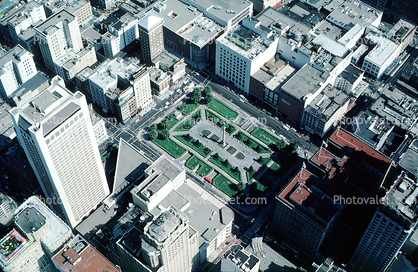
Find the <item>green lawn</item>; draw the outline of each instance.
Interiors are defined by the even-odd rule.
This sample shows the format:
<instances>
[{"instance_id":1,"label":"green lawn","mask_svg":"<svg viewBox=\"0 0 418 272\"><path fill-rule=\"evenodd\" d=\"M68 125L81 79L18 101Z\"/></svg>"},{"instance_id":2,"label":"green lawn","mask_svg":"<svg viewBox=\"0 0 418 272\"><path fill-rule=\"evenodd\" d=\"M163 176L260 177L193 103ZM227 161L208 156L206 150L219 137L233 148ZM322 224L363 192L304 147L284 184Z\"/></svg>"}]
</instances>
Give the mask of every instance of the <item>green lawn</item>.
<instances>
[{"instance_id":1,"label":"green lawn","mask_svg":"<svg viewBox=\"0 0 418 272\"><path fill-rule=\"evenodd\" d=\"M216 142L220 139L216 134L214 134L209 138L212 140Z\"/></svg>"},{"instance_id":2,"label":"green lawn","mask_svg":"<svg viewBox=\"0 0 418 272\"><path fill-rule=\"evenodd\" d=\"M282 140L274 136L262 128L255 128L251 133L251 135L258 139L269 146L273 144L274 145L276 145L279 141L283 141Z\"/></svg>"},{"instance_id":3,"label":"green lawn","mask_svg":"<svg viewBox=\"0 0 418 272\"><path fill-rule=\"evenodd\" d=\"M164 130L164 129L161 124L162 124L162 123L165 119L169 120L169 124L168 125L167 130L169 130L176 125L179 121L178 119L173 116L175 115L170 115L172 114L168 115L158 124L157 123L157 128L158 132L160 132Z\"/></svg>"},{"instance_id":4,"label":"green lawn","mask_svg":"<svg viewBox=\"0 0 418 272\"><path fill-rule=\"evenodd\" d=\"M240 171L236 172L235 172L231 169L235 168L231 165L226 166L223 164L224 160L220 156L218 160L216 160L212 155L209 160L211 162L227 173L230 176L239 182L242 180Z\"/></svg>"},{"instance_id":5,"label":"green lawn","mask_svg":"<svg viewBox=\"0 0 418 272\"><path fill-rule=\"evenodd\" d=\"M215 186L230 197L234 197L238 192L237 190L237 186L227 178L223 175L219 173L213 180L213 185Z\"/></svg>"},{"instance_id":6,"label":"green lawn","mask_svg":"<svg viewBox=\"0 0 418 272\"><path fill-rule=\"evenodd\" d=\"M225 124L225 127L226 133L231 134L233 134L236 130L235 126L232 125L227 123L224 119L220 118L219 116L208 110L206 110L206 119L210 121L217 126L222 129L223 128L223 124Z\"/></svg>"},{"instance_id":7,"label":"green lawn","mask_svg":"<svg viewBox=\"0 0 418 272\"><path fill-rule=\"evenodd\" d=\"M152 141L169 154L174 158L176 159L181 157L186 153L186 149L183 148L176 143L170 139L163 140L158 138Z\"/></svg>"},{"instance_id":8,"label":"green lawn","mask_svg":"<svg viewBox=\"0 0 418 272\"><path fill-rule=\"evenodd\" d=\"M191 138L190 140L187 140L183 137L186 135L175 135L174 137L197 152L201 155L206 158L212 151L206 147L201 143L197 146L195 144L197 140L192 137Z\"/></svg>"},{"instance_id":9,"label":"green lawn","mask_svg":"<svg viewBox=\"0 0 418 272\"><path fill-rule=\"evenodd\" d=\"M252 179L256 176L257 172L254 170L250 171L246 171L247 182L248 181L250 183Z\"/></svg>"},{"instance_id":10,"label":"green lawn","mask_svg":"<svg viewBox=\"0 0 418 272\"><path fill-rule=\"evenodd\" d=\"M238 140L242 142L250 148L254 150L255 152L260 153L271 153L271 151L260 144L258 143L248 135L240 131L233 136ZM241 138L239 138L239 135L241 135Z\"/></svg>"},{"instance_id":11,"label":"green lawn","mask_svg":"<svg viewBox=\"0 0 418 272\"><path fill-rule=\"evenodd\" d=\"M196 172L198 175L202 176L206 176L213 171L213 167L210 166L202 160L197 157L197 156L194 155L188 159L186 163L186 166L191 169L193 170L197 167L199 167Z\"/></svg>"},{"instance_id":12,"label":"green lawn","mask_svg":"<svg viewBox=\"0 0 418 272\"><path fill-rule=\"evenodd\" d=\"M269 168L272 170L277 172L280 171L281 167L280 165L275 162L276 163L272 163L274 164Z\"/></svg>"},{"instance_id":13,"label":"green lawn","mask_svg":"<svg viewBox=\"0 0 418 272\"><path fill-rule=\"evenodd\" d=\"M199 106L198 104L194 104L191 100L188 100L187 102L178 107L178 110L184 115L188 115L192 112Z\"/></svg>"},{"instance_id":14,"label":"green lawn","mask_svg":"<svg viewBox=\"0 0 418 272\"><path fill-rule=\"evenodd\" d=\"M197 110L192 116L188 118L182 123L178 126L176 128L174 131L190 131L193 127L195 125L199 122L201 121L201 110Z\"/></svg>"},{"instance_id":15,"label":"green lawn","mask_svg":"<svg viewBox=\"0 0 418 272\"><path fill-rule=\"evenodd\" d=\"M238 117L238 112L235 111L230 108L223 103L216 99L214 99L209 103L208 107L210 108L219 114L223 116L229 120L233 121L234 120Z\"/></svg>"}]
</instances>

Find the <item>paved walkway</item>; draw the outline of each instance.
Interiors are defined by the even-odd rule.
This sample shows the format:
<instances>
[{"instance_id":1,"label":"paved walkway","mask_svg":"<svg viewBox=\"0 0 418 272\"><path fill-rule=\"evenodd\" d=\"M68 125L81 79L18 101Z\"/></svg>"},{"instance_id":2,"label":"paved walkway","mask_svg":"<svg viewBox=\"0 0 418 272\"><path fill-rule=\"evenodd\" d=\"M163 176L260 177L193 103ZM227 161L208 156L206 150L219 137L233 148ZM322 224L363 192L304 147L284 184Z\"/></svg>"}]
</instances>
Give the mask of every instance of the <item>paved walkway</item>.
<instances>
[{"instance_id":1,"label":"paved walkway","mask_svg":"<svg viewBox=\"0 0 418 272\"><path fill-rule=\"evenodd\" d=\"M221 139L218 141L222 141L223 135L223 131L206 118L206 110L209 109L206 105L200 105L199 107L180 121L179 124L170 129L170 135L174 136L177 135L189 134L194 138L199 140L204 145L214 151L210 154L218 153L223 159L228 159L232 166L237 166L241 172L241 179L245 184L247 180L245 173L248 169L260 156L267 157L272 154L258 154L233 137L238 131L242 131L248 133L240 128L235 122L227 122L232 124L236 127L236 131L230 135L226 133L226 141L227 145L224 149L217 143L209 139L212 134L215 134ZM189 131L174 131L176 127L199 110L201 110L201 114L202 120ZM209 163L218 172L222 174L235 183L239 183L231 177L223 170L209 162L210 155L206 158L197 153L193 153L198 157L204 161ZM173 137L172 138L174 141L188 150L191 148L184 144ZM203 130L208 130L212 132L209 138L203 135ZM235 156L239 153L243 153L245 157L242 161ZM227 151L231 146L237 150L232 154ZM218 115L220 115L212 110L211 111ZM264 144L259 142L261 144L265 146ZM180 160L184 160L182 157Z\"/></svg>"}]
</instances>

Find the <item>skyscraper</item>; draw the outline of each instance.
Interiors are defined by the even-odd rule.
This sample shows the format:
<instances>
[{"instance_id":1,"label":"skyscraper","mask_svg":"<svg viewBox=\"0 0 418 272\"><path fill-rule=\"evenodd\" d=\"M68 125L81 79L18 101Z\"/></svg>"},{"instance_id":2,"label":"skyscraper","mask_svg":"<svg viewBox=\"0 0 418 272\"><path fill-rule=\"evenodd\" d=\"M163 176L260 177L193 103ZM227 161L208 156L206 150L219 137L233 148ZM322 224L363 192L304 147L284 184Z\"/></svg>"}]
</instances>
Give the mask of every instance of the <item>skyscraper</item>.
<instances>
[{"instance_id":1,"label":"skyscraper","mask_svg":"<svg viewBox=\"0 0 418 272\"><path fill-rule=\"evenodd\" d=\"M130 230L122 239L117 242L119 251L123 265L122 268L128 271L157 271L162 272L181 271L185 272L194 270L196 267L196 263L199 250L198 247L198 232L190 226L188 216L172 207L171 207L164 211L154 220L148 223L143 230L143 233L135 227ZM141 262L135 256L140 256Z\"/></svg>"},{"instance_id":2,"label":"skyscraper","mask_svg":"<svg viewBox=\"0 0 418 272\"><path fill-rule=\"evenodd\" d=\"M407 177L406 173L402 172L383 198L381 199L379 207L375 213L355 252L348 266L349 271L355 271L359 272L366 271L385 271L392 263L403 245L409 238L413 232L417 224L418 213L416 208L416 204L418 193L418 186L417 182Z\"/></svg>"},{"instance_id":3,"label":"skyscraper","mask_svg":"<svg viewBox=\"0 0 418 272\"><path fill-rule=\"evenodd\" d=\"M145 16L138 22L139 30L139 37L141 49L141 54L142 62L149 63L156 57L164 50L163 29L163 19L156 14L152 11Z\"/></svg>"},{"instance_id":4,"label":"skyscraper","mask_svg":"<svg viewBox=\"0 0 418 272\"><path fill-rule=\"evenodd\" d=\"M98 150L85 96L79 92L73 93L66 89L63 80L57 76L52 79L51 86L44 90L27 104L19 108L14 108L10 111L19 142L23 148L47 198L56 212L64 218L70 226L74 227L110 193Z\"/></svg>"},{"instance_id":5,"label":"skyscraper","mask_svg":"<svg viewBox=\"0 0 418 272\"><path fill-rule=\"evenodd\" d=\"M83 48L79 26L77 18L66 10L62 10L35 27L36 35L45 64L48 69L55 72L54 62L64 55L70 49L76 53L77 53Z\"/></svg>"}]
</instances>

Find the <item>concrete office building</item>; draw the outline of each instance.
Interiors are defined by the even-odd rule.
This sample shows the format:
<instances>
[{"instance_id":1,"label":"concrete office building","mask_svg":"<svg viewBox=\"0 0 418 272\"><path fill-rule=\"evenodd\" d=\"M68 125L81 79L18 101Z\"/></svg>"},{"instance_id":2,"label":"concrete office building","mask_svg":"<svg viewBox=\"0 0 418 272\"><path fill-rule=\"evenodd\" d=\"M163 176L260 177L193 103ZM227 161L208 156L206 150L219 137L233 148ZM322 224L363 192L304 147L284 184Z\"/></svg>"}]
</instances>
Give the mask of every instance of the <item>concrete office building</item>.
<instances>
[{"instance_id":1,"label":"concrete office building","mask_svg":"<svg viewBox=\"0 0 418 272\"><path fill-rule=\"evenodd\" d=\"M127 46L139 38L138 27L138 19L129 13L121 11L118 11L108 16L102 23L107 26L108 31L103 37L102 41L104 49L105 55L107 58L111 58L121 51Z\"/></svg>"},{"instance_id":2,"label":"concrete office building","mask_svg":"<svg viewBox=\"0 0 418 272\"><path fill-rule=\"evenodd\" d=\"M163 71L156 67L152 67L148 69L148 73L150 74L150 78L151 88L154 94L158 95L162 95L163 94L167 91L169 90L171 79L171 75Z\"/></svg>"},{"instance_id":3,"label":"concrete office building","mask_svg":"<svg viewBox=\"0 0 418 272\"><path fill-rule=\"evenodd\" d=\"M75 1L69 0L45 0L41 3L43 3L47 17L49 17L65 9L67 11L75 16L80 26L85 24L93 18L92 9L90 1L86 0L79 0Z\"/></svg>"},{"instance_id":4,"label":"concrete office building","mask_svg":"<svg viewBox=\"0 0 418 272\"><path fill-rule=\"evenodd\" d=\"M260 260L255 256L252 253L248 252L240 246L236 246L236 248L231 249L231 252L227 255L225 259L221 259L221 263L220 272L228 272L232 271L239 272L258 272L260 267Z\"/></svg>"},{"instance_id":5,"label":"concrete office building","mask_svg":"<svg viewBox=\"0 0 418 272\"><path fill-rule=\"evenodd\" d=\"M21 107L14 108L10 111L18 139L25 152L46 197L56 200L51 205L55 212L65 219L71 227L75 227L86 216L110 193L101 161L85 98L80 92L72 93L65 87L64 81L57 76L52 79L50 86L38 95L29 103Z\"/></svg>"},{"instance_id":6,"label":"concrete office building","mask_svg":"<svg viewBox=\"0 0 418 272\"><path fill-rule=\"evenodd\" d=\"M56 73L66 81L68 82L72 80L76 75L78 73L85 68L92 65L97 62L96 52L94 48L90 46L83 49L77 53L70 51L66 54L61 57L56 61L54 63Z\"/></svg>"},{"instance_id":7,"label":"concrete office building","mask_svg":"<svg viewBox=\"0 0 418 272\"><path fill-rule=\"evenodd\" d=\"M52 261L56 269L60 272L78 272L93 271L120 272L121 270L110 262L87 241L81 235L77 235L72 239L57 253L52 257Z\"/></svg>"},{"instance_id":8,"label":"concrete office building","mask_svg":"<svg viewBox=\"0 0 418 272\"><path fill-rule=\"evenodd\" d=\"M36 33L43 59L47 68L55 72L54 62L67 53L70 49L76 53L78 53L83 47L80 32L79 25L76 17L67 11L63 10L48 18L48 19L35 27Z\"/></svg>"},{"instance_id":9,"label":"concrete office building","mask_svg":"<svg viewBox=\"0 0 418 272\"><path fill-rule=\"evenodd\" d=\"M137 105L137 109L138 109L141 115L146 113L155 105L153 100L150 80L150 76L147 70L143 66L143 69L141 69L134 74L131 80L131 85L133 88L133 92L134 92Z\"/></svg>"},{"instance_id":10,"label":"concrete office building","mask_svg":"<svg viewBox=\"0 0 418 272\"><path fill-rule=\"evenodd\" d=\"M170 206L167 210L162 210L161 214L154 220L146 225L142 234L138 229L134 228L118 242L119 251L126 267L126 271L159 271L163 272L180 271L188 272L196 270L198 263L198 234L196 230L191 227L187 215ZM138 261L136 256L140 256L143 262Z\"/></svg>"},{"instance_id":11,"label":"concrete office building","mask_svg":"<svg viewBox=\"0 0 418 272\"><path fill-rule=\"evenodd\" d=\"M328 235L336 221L343 207L339 204L334 202L332 198L317 187L318 179L303 167L300 171L280 193L276 198L277 201L273 220L274 232L285 235L284 245L285 244L297 252L302 251L310 256L314 256L322 243Z\"/></svg>"},{"instance_id":12,"label":"concrete office building","mask_svg":"<svg viewBox=\"0 0 418 272\"><path fill-rule=\"evenodd\" d=\"M125 63L122 59L118 58L119 59L108 60L101 64L97 71L89 76L89 91L92 97L93 103L97 104L102 108L104 112L111 112L109 106L106 96L107 93L111 91L126 90L129 86L129 81L133 74L138 71L140 67L132 63ZM126 94L126 96L130 96L130 94Z\"/></svg>"},{"instance_id":13,"label":"concrete office building","mask_svg":"<svg viewBox=\"0 0 418 272\"><path fill-rule=\"evenodd\" d=\"M339 90L328 84L306 107L303 113L301 125L304 129L311 133L319 136L322 138L332 127L336 127L343 116L347 112L354 101L353 97L347 93Z\"/></svg>"},{"instance_id":14,"label":"concrete office building","mask_svg":"<svg viewBox=\"0 0 418 272\"><path fill-rule=\"evenodd\" d=\"M402 172L381 200L379 208L375 213L352 258L348 266L349 271L386 271L392 264L399 253L400 249L414 231L417 224L418 213L415 207L418 194L418 185L416 181L409 178L406 172Z\"/></svg>"},{"instance_id":15,"label":"concrete office building","mask_svg":"<svg viewBox=\"0 0 418 272\"><path fill-rule=\"evenodd\" d=\"M265 63L266 59L270 59L275 55L278 42L278 37L274 34L272 30L266 27L256 18L244 19L242 23L234 29L217 39L216 53L215 72L221 78L234 84L236 88L243 91L248 94L250 83L250 76L256 72Z\"/></svg>"},{"instance_id":16,"label":"concrete office building","mask_svg":"<svg viewBox=\"0 0 418 272\"><path fill-rule=\"evenodd\" d=\"M249 1L234 0L217 2L213 0L194 1L186 0L169 0L160 5L156 5L154 8L164 20L164 43L166 48L176 52L187 60L193 67L203 68L209 60L213 59L215 53L215 41L219 36L228 31L241 22L241 20L252 15L252 3Z\"/></svg>"},{"instance_id":17,"label":"concrete office building","mask_svg":"<svg viewBox=\"0 0 418 272\"><path fill-rule=\"evenodd\" d=\"M382 36L373 33L369 33L366 37L366 39L376 46L368 53L364 59L363 63L362 68L366 73L378 79L380 78L399 55L401 53L400 49L400 45Z\"/></svg>"},{"instance_id":18,"label":"concrete office building","mask_svg":"<svg viewBox=\"0 0 418 272\"><path fill-rule=\"evenodd\" d=\"M19 87L37 74L37 70L33 59L33 55L18 44L5 55L0 58L0 64L1 68L0 75L0 95L7 101L12 94L12 93L16 91Z\"/></svg>"},{"instance_id":19,"label":"concrete office building","mask_svg":"<svg viewBox=\"0 0 418 272\"><path fill-rule=\"evenodd\" d=\"M163 51L160 55L153 59L153 63L155 67L157 67L164 72L168 73L171 75L171 79L173 83L177 82L178 80L184 76L185 76L186 72L185 67L186 69L186 63L184 62L184 58L180 58L172 54L167 51Z\"/></svg>"},{"instance_id":20,"label":"concrete office building","mask_svg":"<svg viewBox=\"0 0 418 272\"><path fill-rule=\"evenodd\" d=\"M42 21L46 20L46 16L44 8L42 5L36 2L28 2L20 12L12 16L8 21L8 25L11 38L13 43L16 44L19 42L19 35L30 27L35 25Z\"/></svg>"},{"instance_id":21,"label":"concrete office building","mask_svg":"<svg viewBox=\"0 0 418 272\"><path fill-rule=\"evenodd\" d=\"M173 206L187 215L190 221L190 225L198 232L199 237L198 241L199 253L198 259L202 263L211 258L213 253L222 246L226 238L230 236L232 227L232 223L234 216L231 210L194 183L190 181L186 180L185 170L168 160L164 155L157 160L146 170L146 179L138 186L131 190L133 201L136 206L140 207L143 211L148 212L156 216L161 212L161 207Z\"/></svg>"},{"instance_id":22,"label":"concrete office building","mask_svg":"<svg viewBox=\"0 0 418 272\"><path fill-rule=\"evenodd\" d=\"M0 240L3 247L9 247L3 249L0 254L0 268L5 272L43 271L48 272L52 272L56 271L51 261L51 257L72 237L72 233L71 228L62 221L36 196L32 196L21 205L15 213L15 228Z\"/></svg>"},{"instance_id":23,"label":"concrete office building","mask_svg":"<svg viewBox=\"0 0 418 272\"><path fill-rule=\"evenodd\" d=\"M152 11L139 20L138 24L139 32L139 40L141 51L141 59L143 63L149 63L160 54L161 54L164 49L163 26L163 18L156 13Z\"/></svg>"}]
</instances>

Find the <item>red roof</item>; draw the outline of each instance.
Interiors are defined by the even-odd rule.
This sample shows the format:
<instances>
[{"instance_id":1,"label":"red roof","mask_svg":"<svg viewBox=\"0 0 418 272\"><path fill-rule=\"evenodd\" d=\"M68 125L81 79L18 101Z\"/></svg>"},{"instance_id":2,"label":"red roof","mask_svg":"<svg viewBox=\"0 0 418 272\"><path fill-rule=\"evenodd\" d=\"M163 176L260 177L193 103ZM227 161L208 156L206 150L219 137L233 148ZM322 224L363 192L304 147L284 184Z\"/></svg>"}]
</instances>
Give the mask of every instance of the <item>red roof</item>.
<instances>
[{"instance_id":1,"label":"red roof","mask_svg":"<svg viewBox=\"0 0 418 272\"><path fill-rule=\"evenodd\" d=\"M294 206L288 199L289 194L291 194L290 197L292 197L294 189L298 187L300 183L301 184L305 184L305 183L312 175L312 174L304 169L301 169L301 170L288 185L280 194L279 197L287 202L293 206Z\"/></svg>"},{"instance_id":2,"label":"red roof","mask_svg":"<svg viewBox=\"0 0 418 272\"><path fill-rule=\"evenodd\" d=\"M352 148L357 151L361 151L365 152L369 156L389 164L393 161L384 155L357 138L351 134L340 128L339 128L331 135L330 140L331 140L341 146Z\"/></svg>"},{"instance_id":3,"label":"red roof","mask_svg":"<svg viewBox=\"0 0 418 272\"><path fill-rule=\"evenodd\" d=\"M325 149L322 148L322 146L319 150L311 159L312 162L320 166L324 166L327 171L329 171L331 168L331 163L335 158L335 156Z\"/></svg>"}]
</instances>

